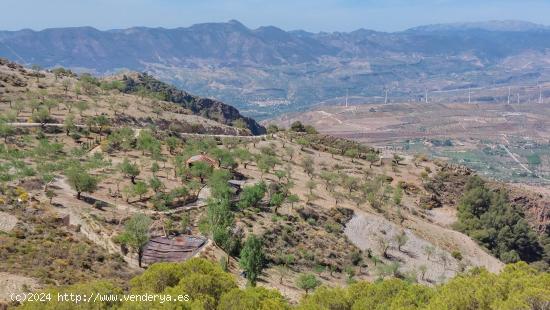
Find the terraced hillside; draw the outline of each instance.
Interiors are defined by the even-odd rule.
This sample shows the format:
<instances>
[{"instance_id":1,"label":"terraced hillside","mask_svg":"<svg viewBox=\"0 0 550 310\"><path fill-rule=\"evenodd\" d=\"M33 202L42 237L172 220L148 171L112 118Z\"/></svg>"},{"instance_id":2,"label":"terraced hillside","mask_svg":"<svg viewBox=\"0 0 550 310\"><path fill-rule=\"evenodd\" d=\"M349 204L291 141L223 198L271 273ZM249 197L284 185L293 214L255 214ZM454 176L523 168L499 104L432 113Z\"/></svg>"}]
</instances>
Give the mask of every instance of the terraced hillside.
<instances>
[{"instance_id":1,"label":"terraced hillside","mask_svg":"<svg viewBox=\"0 0 550 310\"><path fill-rule=\"evenodd\" d=\"M521 190L524 196L516 196L506 184L483 181L468 169L397 152L382 152L357 142L317 133L315 128L296 123L286 129L269 126L267 135L251 136L248 129L236 128L196 115L181 105L158 98L158 92L147 88L125 93L127 83L115 77L103 79L62 71L52 72L31 70L6 61L0 67L1 79L0 131L0 283L12 292L81 290L87 292L189 294L189 304L171 303L164 305L145 303L140 306L214 308L249 299L253 309L264 302L277 310L297 305L317 309L321 306L306 296L320 285L315 295L357 282L349 288L365 294L384 286L401 286L404 292L414 291L424 297L413 302L417 307L441 304L435 292L456 285L466 271L473 281L504 281L508 276L528 284L522 288L540 288L540 296L524 289L501 294L522 294L510 300L530 305L544 301L548 262L548 230L532 206L543 202L544 197ZM153 239L186 251L185 257L199 257L185 262L144 265L143 256L171 262L173 252L162 254L149 242ZM58 302L23 304L23 308L43 307L59 308ZM107 308L132 307L136 305L115 302L101 305ZM339 300L345 304L342 309L351 309L352 302L347 294ZM496 274L504 269L504 263L529 262L511 265L500 275L488 274L477 266ZM0 295L0 300L14 306L8 296ZM206 242L191 247L198 238ZM379 279L381 284L368 284Z\"/></svg>"}]
</instances>

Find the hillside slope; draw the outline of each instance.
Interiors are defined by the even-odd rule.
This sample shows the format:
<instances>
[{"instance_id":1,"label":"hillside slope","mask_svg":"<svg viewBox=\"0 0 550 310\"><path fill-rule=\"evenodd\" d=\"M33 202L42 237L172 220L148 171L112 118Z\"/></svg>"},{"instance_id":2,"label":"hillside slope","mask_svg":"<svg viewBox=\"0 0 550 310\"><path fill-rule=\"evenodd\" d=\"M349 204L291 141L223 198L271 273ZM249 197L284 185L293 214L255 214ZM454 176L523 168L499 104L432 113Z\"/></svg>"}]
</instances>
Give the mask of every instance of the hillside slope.
<instances>
[{"instance_id":1,"label":"hillside slope","mask_svg":"<svg viewBox=\"0 0 550 310\"><path fill-rule=\"evenodd\" d=\"M125 85L122 91L126 93L131 93L138 94L141 90L158 96L166 101L178 104L191 111L195 114L228 125L236 125L240 120L242 128L247 128L255 135L265 134L266 130L263 126L259 124L253 119L242 116L236 108L216 100L195 96L160 81L144 73L145 74L134 74L134 77L126 75L123 76L122 81Z\"/></svg>"},{"instance_id":2,"label":"hillside slope","mask_svg":"<svg viewBox=\"0 0 550 310\"><path fill-rule=\"evenodd\" d=\"M268 136L245 136L246 131L197 116L178 104L162 100L145 91L127 95L116 78L97 80L87 75L75 77L66 72L32 71L7 61L0 68L0 284L5 283L17 292L66 285L112 287L128 287L128 280L136 275L145 280L141 289L134 287L139 280L131 281L132 292L152 293L151 283L174 287L183 275L193 275L193 280L183 281L177 292L195 292L206 287L196 283L223 281L244 288L247 283L281 291L283 301L296 302L320 284L329 287L345 286L356 281L372 282L381 279L385 285L416 283L419 290L433 290L427 287L462 279L456 275L469 270L479 276L478 266L495 273L504 269L501 261L514 262L522 259L542 270L548 268L543 232L536 233L521 210L531 203L500 194L507 184L486 185L470 171L421 157L405 156L397 152L385 152L348 140L316 133L314 129L296 124L287 130L272 127ZM144 257L170 261L173 257L150 245L154 239L185 247L186 257L203 257L211 262L193 260L186 264L148 264ZM480 192L482 196L478 218L467 217ZM512 268L538 273L521 263ZM193 264L200 265L191 272L177 270ZM160 270L159 281L147 279ZM195 249L191 240L205 240ZM504 223L512 230L491 225ZM209 303L218 304L220 293ZM191 297L198 304L204 296ZM166 288L160 285L153 292L161 292ZM486 213L496 220L488 223ZM488 278L499 277L482 272ZM93 281L105 280L116 284Z\"/></svg>"},{"instance_id":3,"label":"hillside slope","mask_svg":"<svg viewBox=\"0 0 550 310\"><path fill-rule=\"evenodd\" d=\"M241 134L265 134L265 128L252 119L243 116L233 107L218 101L193 95L157 80L145 74L134 73L130 72L121 76L110 76L100 80L88 74L83 75L79 77L71 71L59 68L53 71L54 81L64 84L59 86L60 91L54 95L55 100L67 100L75 105L81 95L90 102L97 103L98 100L107 100L110 102L104 102L104 108L115 114L129 105L129 102L119 103L115 102L120 98L121 93L132 94L141 101L148 103L152 113L128 113L131 117L139 115L143 118L147 118L149 122L155 122L151 115L157 115L163 111L186 115L195 115L202 119L212 120L218 127L229 128L234 132L241 132ZM14 94L9 94L10 90L2 91L9 86L15 86L15 92L27 92L24 97L28 99L40 99L44 100L43 96L35 95L42 98L32 98L32 92L43 92L47 85L39 82L44 73L26 69L21 66L6 59L0 58L0 65L3 69L0 73L0 81L4 82L1 91L6 92L4 101L9 102L23 99ZM30 92L27 86L32 83L26 82L30 78L36 78L35 89ZM75 92L75 97L67 97L68 92L71 87ZM200 130L200 128L185 128L184 131ZM186 116L185 118L193 119L193 117ZM181 126L188 127L189 123ZM164 122L163 126L170 125ZM244 132L248 128L248 133Z\"/></svg>"}]
</instances>

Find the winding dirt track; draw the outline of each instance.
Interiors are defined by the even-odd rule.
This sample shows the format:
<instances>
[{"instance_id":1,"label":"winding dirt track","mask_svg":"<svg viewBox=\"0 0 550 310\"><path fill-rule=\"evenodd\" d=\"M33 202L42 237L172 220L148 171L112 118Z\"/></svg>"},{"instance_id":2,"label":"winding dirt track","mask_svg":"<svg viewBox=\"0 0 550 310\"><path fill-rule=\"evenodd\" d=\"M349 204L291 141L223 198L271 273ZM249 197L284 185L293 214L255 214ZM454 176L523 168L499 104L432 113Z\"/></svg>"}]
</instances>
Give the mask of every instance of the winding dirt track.
<instances>
[{"instance_id":1,"label":"winding dirt track","mask_svg":"<svg viewBox=\"0 0 550 310\"><path fill-rule=\"evenodd\" d=\"M182 136L193 137L203 137L226 138L235 138L256 140L257 139L263 139L267 137L267 135L252 135L248 136L242 135L232 135L210 134L186 133L178 133ZM60 128L64 127L64 124L56 123L44 123L46 124L36 123L12 122L14 123L7 123L7 125L15 127L20 127L24 128L26 127L30 128L43 127L56 127ZM139 135L140 128L133 129L136 133L136 135ZM85 125L74 125L77 127L83 128L88 127Z\"/></svg>"}]
</instances>

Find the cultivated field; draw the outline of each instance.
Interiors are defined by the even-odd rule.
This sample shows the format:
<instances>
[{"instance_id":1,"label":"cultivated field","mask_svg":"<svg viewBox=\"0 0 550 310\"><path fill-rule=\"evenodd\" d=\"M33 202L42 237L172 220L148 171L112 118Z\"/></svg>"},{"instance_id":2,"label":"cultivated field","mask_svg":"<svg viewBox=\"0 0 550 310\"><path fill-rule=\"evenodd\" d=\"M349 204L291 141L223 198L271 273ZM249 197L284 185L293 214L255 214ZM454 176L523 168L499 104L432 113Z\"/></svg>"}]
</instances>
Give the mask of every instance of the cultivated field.
<instances>
[{"instance_id":1,"label":"cultivated field","mask_svg":"<svg viewBox=\"0 0 550 310\"><path fill-rule=\"evenodd\" d=\"M527 103L519 104L485 103L481 104L399 103L391 104L340 106L321 107L300 115L289 115L278 118L275 122L288 127L294 120L300 120L313 125L324 133L368 143L383 148L394 148L415 153L424 153L437 157L446 158L471 167L490 177L507 181L540 184L547 184L550 177L550 104Z\"/></svg>"}]
</instances>

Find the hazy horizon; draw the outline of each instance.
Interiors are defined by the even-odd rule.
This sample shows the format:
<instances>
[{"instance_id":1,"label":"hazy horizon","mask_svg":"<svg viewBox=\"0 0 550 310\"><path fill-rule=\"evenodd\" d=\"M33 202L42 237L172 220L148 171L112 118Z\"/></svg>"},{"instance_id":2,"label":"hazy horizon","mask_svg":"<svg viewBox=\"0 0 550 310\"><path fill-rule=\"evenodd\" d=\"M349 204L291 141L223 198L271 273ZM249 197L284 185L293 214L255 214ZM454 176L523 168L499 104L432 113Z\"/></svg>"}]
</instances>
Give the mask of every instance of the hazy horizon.
<instances>
[{"instance_id":1,"label":"hazy horizon","mask_svg":"<svg viewBox=\"0 0 550 310\"><path fill-rule=\"evenodd\" d=\"M0 31L16 31L29 30L37 32L52 29L81 28L85 28L89 27L101 31L110 31L123 30L135 28L164 29L171 29L186 28L202 24L218 24L229 23L233 21L237 21L246 27L252 30L264 27L274 27L282 29L285 31L305 31L313 33L351 32L361 30L369 30L381 32L394 33L405 31L418 27L437 25L469 24L478 24L496 22L509 22L530 23L541 26L550 27L550 25L543 24L522 20L485 20L465 22L455 22L432 24L421 24L412 26L408 28L392 31L380 30L364 27L344 31L332 30L310 31L303 29L285 29L276 25L268 24L252 27L241 21L236 19L232 19L225 21L201 22L188 25L170 27L156 26L145 26L139 25L126 27L112 28L101 28L89 25L79 25L43 28L39 29L30 28L8 29L0 29Z\"/></svg>"},{"instance_id":2,"label":"hazy horizon","mask_svg":"<svg viewBox=\"0 0 550 310\"><path fill-rule=\"evenodd\" d=\"M51 28L78 27L90 26L100 30L123 29L135 27L168 28L187 27L196 24L237 20L252 29L271 25L286 30L303 30L313 32L353 31L359 29L368 29L387 32L396 32L423 25L513 20L546 25L550 25L550 1L536 0L527 0L520 3L510 0L465 1L447 0L417 0L411 1L399 0L375 1L341 0L295 1L283 0L276 2L253 0L224 1L218 0L206 0L199 3L192 3L173 0L120 0L116 1L100 0L93 1L79 0L52 0L47 2L32 0L5 0L4 6L10 9L0 11L0 29L13 31L24 29L41 30Z\"/></svg>"}]
</instances>

